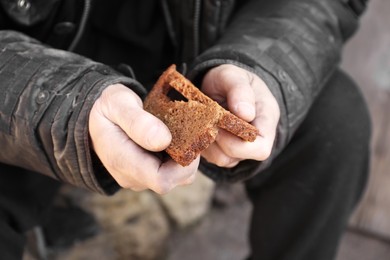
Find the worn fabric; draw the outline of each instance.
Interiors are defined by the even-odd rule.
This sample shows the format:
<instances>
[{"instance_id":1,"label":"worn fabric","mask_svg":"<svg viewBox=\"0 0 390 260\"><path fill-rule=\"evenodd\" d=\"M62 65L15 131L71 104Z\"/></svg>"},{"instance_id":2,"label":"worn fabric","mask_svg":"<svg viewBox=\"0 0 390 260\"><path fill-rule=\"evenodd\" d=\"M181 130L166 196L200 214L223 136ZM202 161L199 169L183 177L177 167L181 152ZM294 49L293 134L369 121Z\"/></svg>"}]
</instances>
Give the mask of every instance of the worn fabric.
<instances>
[{"instance_id":1,"label":"worn fabric","mask_svg":"<svg viewBox=\"0 0 390 260\"><path fill-rule=\"evenodd\" d=\"M337 250L337 245L346 225L349 216L364 191L367 177L370 125L367 108L356 86L343 74L337 73L324 88L307 117L297 131L290 144L275 160L271 167L245 183L253 208L250 236L251 260L266 260L270 259L287 260L332 260ZM0 186L0 248L2 258L9 260L20 259L24 244L24 231L34 225L39 224L57 187L53 180L41 175L9 167L7 172L2 172ZM344 124L347 119L350 124ZM71 222L79 222L72 219Z\"/></svg>"},{"instance_id":2,"label":"worn fabric","mask_svg":"<svg viewBox=\"0 0 390 260\"><path fill-rule=\"evenodd\" d=\"M87 123L89 110L104 88L110 84L120 82L142 93L142 83L111 68L118 63L125 63L133 67L133 71L145 71L145 64L132 61L132 56L122 60L116 52L118 48L111 43L116 39L128 48L130 53L143 52L142 43L126 38L127 29L145 36L158 27L151 19L152 11L135 1L110 1L110 5L127 10L138 9L142 12L132 13L143 22L118 26L117 22L130 22L126 16L102 15L100 28L95 15L99 14L99 2L83 1L26 1L0 0L0 8L0 129L1 163L30 169L69 183L102 193L115 192L115 182L99 167L94 167L95 162L89 146ZM366 1L316 0L243 1L191 0L186 1L164 0L159 7L152 3L149 8L158 8L162 14L154 15L164 22L165 34L155 32L155 37L162 37L170 41L153 40L157 50L169 50L172 55L170 61L180 64L186 63L189 70L188 76L198 83L206 70L223 63L235 64L258 74L267 84L278 101L281 111L281 117L274 149L269 160L262 163L247 161L230 170L210 167L205 164L203 171L214 179L222 181L238 181L254 176L268 166L276 155L284 149L309 110L316 97L337 67L343 43L350 37L357 28L359 16L364 9ZM98 46L100 55L86 52L88 40L103 33L107 40L107 46ZM155 76L166 63L160 61L150 65L151 77ZM56 48L79 50L84 56L48 47L45 43ZM142 82L153 82L154 78L147 78L143 75ZM113 25L113 30L107 32L107 25ZM165 59L164 54L155 58ZM112 61L107 57L117 57Z\"/></svg>"},{"instance_id":3,"label":"worn fabric","mask_svg":"<svg viewBox=\"0 0 390 260\"><path fill-rule=\"evenodd\" d=\"M347 218L362 191L367 170L369 126L364 104L353 85L343 76L336 73L343 45L358 28L359 17L365 9L366 1L362 0L185 0L137 1L113 0L109 1L73 0L0 0L0 195L0 250L7 259L19 259L24 241L23 232L39 221L41 212L48 204L58 185L53 179L104 194L112 194L120 188L109 175L91 149L87 126L90 109L103 90L111 84L121 83L136 91L142 98L161 71L171 63L176 63L184 73L199 86L206 70L224 63L234 64L255 73L264 80L277 100L281 113L275 145L270 157L266 162L245 161L232 169L223 169L202 162L201 170L217 181L237 181L250 179L246 185L254 206L251 240L252 259L318 259L332 255ZM345 117L354 124L345 124Z\"/></svg>"},{"instance_id":4,"label":"worn fabric","mask_svg":"<svg viewBox=\"0 0 390 260\"><path fill-rule=\"evenodd\" d=\"M252 253L250 260L260 259L301 260L309 259L324 260L335 259L339 243L352 212L359 201L365 189L368 176L370 145L371 125L368 111L361 94L357 87L345 74L337 72L325 86L312 108L292 139L290 144L275 160L269 168L245 183L253 206L249 240Z\"/></svg>"}]
</instances>

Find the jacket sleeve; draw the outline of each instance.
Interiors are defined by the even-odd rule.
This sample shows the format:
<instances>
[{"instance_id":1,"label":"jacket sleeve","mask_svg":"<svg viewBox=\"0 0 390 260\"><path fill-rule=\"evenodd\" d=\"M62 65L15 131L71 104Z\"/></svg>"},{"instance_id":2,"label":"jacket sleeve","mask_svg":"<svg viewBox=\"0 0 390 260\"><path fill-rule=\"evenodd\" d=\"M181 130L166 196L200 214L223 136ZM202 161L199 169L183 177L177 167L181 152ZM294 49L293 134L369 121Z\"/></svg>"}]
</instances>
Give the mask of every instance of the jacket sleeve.
<instances>
[{"instance_id":1,"label":"jacket sleeve","mask_svg":"<svg viewBox=\"0 0 390 260\"><path fill-rule=\"evenodd\" d=\"M108 67L72 53L54 49L44 46L39 42L24 35L13 31L0 31L0 163L12 165L38 172L55 178L61 181L102 193L113 193L117 187L116 183L109 177L102 167L94 166L95 161L89 144L88 119L90 109L105 87L114 83L122 83L141 93L143 88L135 80L123 76Z\"/></svg>"},{"instance_id":2,"label":"jacket sleeve","mask_svg":"<svg viewBox=\"0 0 390 260\"><path fill-rule=\"evenodd\" d=\"M235 64L253 72L264 80L277 100L281 111L281 116L277 131L277 135L273 150L269 159L261 163L250 161L246 161L231 169L223 169L207 164L202 164L202 170L216 180L229 181L235 181L251 177L269 165L287 144L297 128L305 117L313 101L339 64L343 44L357 29L359 17L364 10L367 2L363 0L299 0L257 1L253 0L244 5L234 16L223 35L217 43L198 57L189 76L194 79L200 79L202 74L212 67L225 63Z\"/></svg>"}]
</instances>

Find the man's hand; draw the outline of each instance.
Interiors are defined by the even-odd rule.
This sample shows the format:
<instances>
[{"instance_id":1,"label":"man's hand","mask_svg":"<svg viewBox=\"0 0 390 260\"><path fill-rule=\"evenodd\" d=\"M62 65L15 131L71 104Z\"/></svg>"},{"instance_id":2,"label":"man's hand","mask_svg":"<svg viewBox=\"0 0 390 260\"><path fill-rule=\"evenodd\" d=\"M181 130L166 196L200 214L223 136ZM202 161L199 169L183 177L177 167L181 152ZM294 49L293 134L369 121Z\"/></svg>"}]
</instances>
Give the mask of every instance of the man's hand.
<instances>
[{"instance_id":1,"label":"man's hand","mask_svg":"<svg viewBox=\"0 0 390 260\"><path fill-rule=\"evenodd\" d=\"M224 130L220 130L215 142L208 147L201 155L208 161L222 167L233 167L241 161L245 159L252 159L262 161L268 158L271 152L275 138L276 130L280 115L279 107L276 100L264 82L257 75L233 65L221 65L212 69L205 75L202 85L202 91L223 106L239 117L251 123L258 129L260 134L254 142L246 142Z\"/></svg>"},{"instance_id":2,"label":"man's hand","mask_svg":"<svg viewBox=\"0 0 390 260\"><path fill-rule=\"evenodd\" d=\"M110 86L104 90L101 96L95 103L91 111L89 119L89 131L93 147L96 153L105 167L121 187L128 188L136 191L140 191L146 189L150 189L160 194L166 193L175 187L192 183L195 177L199 162L199 158L186 167L182 167L170 159L163 162L156 156L152 152L162 151L171 143L171 133L164 123L143 109L141 99L132 91L126 87L120 84Z\"/></svg>"}]
</instances>

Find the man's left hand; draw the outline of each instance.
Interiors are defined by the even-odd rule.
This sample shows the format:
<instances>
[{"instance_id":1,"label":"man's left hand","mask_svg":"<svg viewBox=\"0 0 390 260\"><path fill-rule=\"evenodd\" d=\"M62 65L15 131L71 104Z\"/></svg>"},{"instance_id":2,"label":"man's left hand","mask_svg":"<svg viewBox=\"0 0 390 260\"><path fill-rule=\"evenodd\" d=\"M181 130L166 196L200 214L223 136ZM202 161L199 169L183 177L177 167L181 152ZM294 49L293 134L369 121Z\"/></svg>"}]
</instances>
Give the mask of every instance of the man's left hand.
<instances>
[{"instance_id":1,"label":"man's left hand","mask_svg":"<svg viewBox=\"0 0 390 260\"><path fill-rule=\"evenodd\" d=\"M270 156L276 134L276 130L280 115L280 111L279 106L275 98L263 80L256 75L246 70L236 66L226 64L211 69L205 76L202 83L202 91L210 97L239 117L251 123L258 129L260 134L254 142L246 142L224 130L220 130L215 143L214 141L206 150L202 152L202 155L208 162L213 163L221 167L235 167L241 160L250 159L261 161L265 160Z\"/></svg>"}]
</instances>

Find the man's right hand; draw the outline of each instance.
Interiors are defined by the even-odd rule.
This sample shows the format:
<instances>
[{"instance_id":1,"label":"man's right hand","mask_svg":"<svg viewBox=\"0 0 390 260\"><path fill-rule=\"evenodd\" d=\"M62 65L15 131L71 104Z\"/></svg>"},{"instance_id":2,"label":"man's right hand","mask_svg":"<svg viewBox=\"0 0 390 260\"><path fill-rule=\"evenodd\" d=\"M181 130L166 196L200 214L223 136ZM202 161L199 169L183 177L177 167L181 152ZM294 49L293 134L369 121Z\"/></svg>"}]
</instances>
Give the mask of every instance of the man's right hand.
<instances>
[{"instance_id":1,"label":"man's right hand","mask_svg":"<svg viewBox=\"0 0 390 260\"><path fill-rule=\"evenodd\" d=\"M164 150L171 142L171 133L165 124L157 118L143 109L142 101L133 91L121 84L117 84L107 87L96 101L92 108L89 118L89 132L92 142L93 148L103 164L108 171L121 187L131 189L135 191L150 189L160 194L166 193L175 187L192 183L195 177L199 163L199 158L186 167L183 167L170 159L162 161L152 153Z\"/></svg>"}]
</instances>

